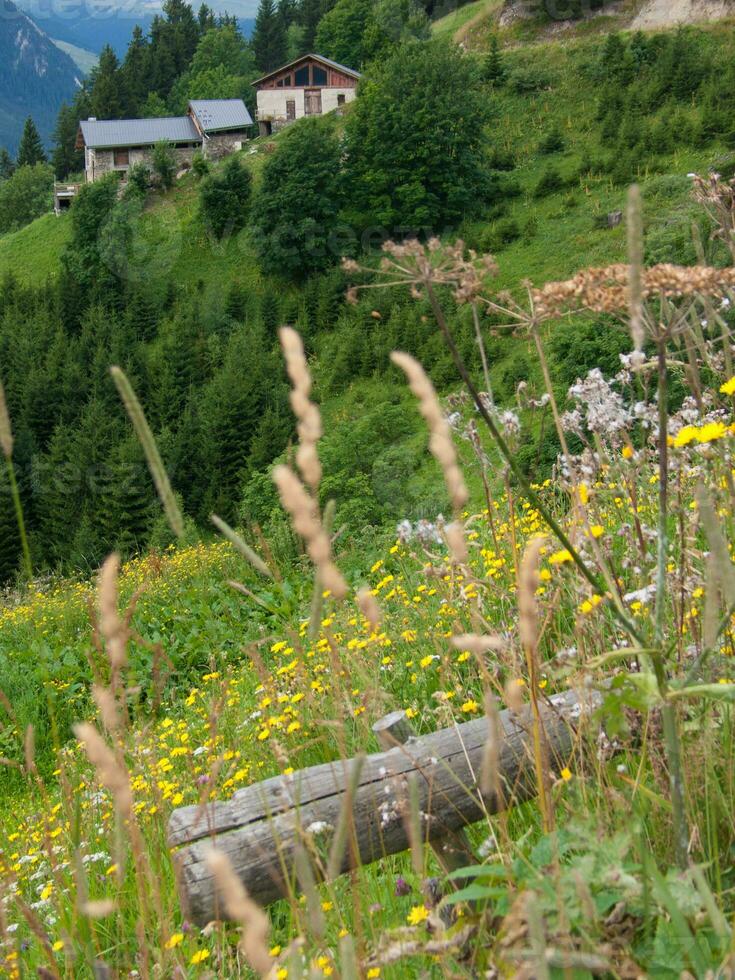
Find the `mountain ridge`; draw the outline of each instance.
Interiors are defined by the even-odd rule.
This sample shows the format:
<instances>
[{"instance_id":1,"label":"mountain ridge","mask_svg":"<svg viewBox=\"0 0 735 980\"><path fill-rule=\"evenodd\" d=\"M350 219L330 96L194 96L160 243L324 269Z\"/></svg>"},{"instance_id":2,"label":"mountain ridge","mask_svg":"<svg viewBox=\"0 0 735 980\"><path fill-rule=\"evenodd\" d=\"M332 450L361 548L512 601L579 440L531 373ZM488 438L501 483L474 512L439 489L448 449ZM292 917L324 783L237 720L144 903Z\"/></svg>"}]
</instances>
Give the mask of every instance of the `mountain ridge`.
<instances>
[{"instance_id":1,"label":"mountain ridge","mask_svg":"<svg viewBox=\"0 0 735 980\"><path fill-rule=\"evenodd\" d=\"M49 144L60 105L72 97L81 80L81 73L70 56L57 47L49 36L24 12L9 0L0 2L0 146L5 146L12 154L17 149L26 116L32 116L45 143Z\"/></svg>"}]
</instances>

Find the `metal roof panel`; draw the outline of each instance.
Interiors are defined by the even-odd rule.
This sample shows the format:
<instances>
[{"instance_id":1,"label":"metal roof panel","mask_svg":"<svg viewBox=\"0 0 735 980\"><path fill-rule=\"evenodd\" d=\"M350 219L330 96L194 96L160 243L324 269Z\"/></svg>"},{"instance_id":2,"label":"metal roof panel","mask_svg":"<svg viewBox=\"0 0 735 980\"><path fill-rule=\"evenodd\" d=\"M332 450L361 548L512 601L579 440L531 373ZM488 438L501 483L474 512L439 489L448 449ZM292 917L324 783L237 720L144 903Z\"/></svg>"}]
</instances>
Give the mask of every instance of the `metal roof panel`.
<instances>
[{"instance_id":1,"label":"metal roof panel","mask_svg":"<svg viewBox=\"0 0 735 980\"><path fill-rule=\"evenodd\" d=\"M190 108L195 115L205 133L220 131L241 129L252 125L253 121L242 99L223 99L221 100L192 100L189 104Z\"/></svg>"},{"instance_id":2,"label":"metal roof panel","mask_svg":"<svg viewBox=\"0 0 735 980\"><path fill-rule=\"evenodd\" d=\"M177 117L117 120L82 120L80 125L86 146L93 148L108 148L152 145L160 141L176 143L183 142L201 142L201 138L192 119L188 116Z\"/></svg>"}]
</instances>

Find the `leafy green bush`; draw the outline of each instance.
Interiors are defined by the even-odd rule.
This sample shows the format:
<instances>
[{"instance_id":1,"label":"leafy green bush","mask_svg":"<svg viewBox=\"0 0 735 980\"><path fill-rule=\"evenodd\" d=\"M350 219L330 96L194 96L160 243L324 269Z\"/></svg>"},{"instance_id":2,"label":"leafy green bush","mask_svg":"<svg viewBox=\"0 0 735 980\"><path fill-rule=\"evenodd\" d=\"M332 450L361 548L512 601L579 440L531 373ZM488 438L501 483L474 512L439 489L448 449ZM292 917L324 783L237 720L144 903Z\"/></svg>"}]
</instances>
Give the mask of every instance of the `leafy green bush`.
<instances>
[{"instance_id":1,"label":"leafy green bush","mask_svg":"<svg viewBox=\"0 0 735 980\"><path fill-rule=\"evenodd\" d=\"M135 163L128 171L127 178L128 188L144 196L150 185L150 171L146 164L142 162Z\"/></svg>"},{"instance_id":2,"label":"leafy green bush","mask_svg":"<svg viewBox=\"0 0 735 980\"><path fill-rule=\"evenodd\" d=\"M200 180L207 176L210 173L211 169L209 162L200 150L194 154L192 161L192 171L195 177Z\"/></svg>"},{"instance_id":3,"label":"leafy green bush","mask_svg":"<svg viewBox=\"0 0 735 980\"><path fill-rule=\"evenodd\" d=\"M436 229L456 223L486 200L490 192L483 163L485 140L483 129L490 109L475 60L444 41L436 40L427 43L405 45L383 62L374 64L361 83L361 94L349 116L346 129L346 176L349 183L349 223L362 227L381 224L394 236L400 227Z\"/></svg>"},{"instance_id":4,"label":"leafy green bush","mask_svg":"<svg viewBox=\"0 0 735 980\"><path fill-rule=\"evenodd\" d=\"M534 190L534 196L537 198L542 198L563 190L565 186L565 182L561 174L557 168L549 166L543 173Z\"/></svg>"},{"instance_id":5,"label":"leafy green bush","mask_svg":"<svg viewBox=\"0 0 735 980\"><path fill-rule=\"evenodd\" d=\"M52 209L53 171L46 163L38 163L32 166L25 165L18 168L12 176L0 183L0 234L17 229Z\"/></svg>"},{"instance_id":6,"label":"leafy green bush","mask_svg":"<svg viewBox=\"0 0 735 980\"><path fill-rule=\"evenodd\" d=\"M172 149L168 142L164 141L159 141L154 147L152 158L153 170L162 188L166 190L170 189L173 185L176 169L176 163Z\"/></svg>"},{"instance_id":7,"label":"leafy green bush","mask_svg":"<svg viewBox=\"0 0 735 980\"><path fill-rule=\"evenodd\" d=\"M246 224L247 210L251 194L252 177L250 171L233 155L224 164L219 171L203 179L200 187L199 196L201 215L207 228L218 240L241 229Z\"/></svg>"},{"instance_id":8,"label":"leafy green bush","mask_svg":"<svg viewBox=\"0 0 735 980\"><path fill-rule=\"evenodd\" d=\"M518 67L509 73L507 82L508 88L515 94L520 95L536 93L550 88L552 84L552 77L548 72L537 66Z\"/></svg>"},{"instance_id":9,"label":"leafy green bush","mask_svg":"<svg viewBox=\"0 0 735 980\"><path fill-rule=\"evenodd\" d=\"M565 141L561 132L558 128L554 128L545 135L540 141L538 145L538 153L542 155L550 155L562 151L565 147Z\"/></svg>"},{"instance_id":10,"label":"leafy green bush","mask_svg":"<svg viewBox=\"0 0 735 980\"><path fill-rule=\"evenodd\" d=\"M348 246L339 236L339 212L343 193L340 176L341 148L335 133L333 119L311 117L291 127L278 142L277 148L265 164L261 189L254 203L252 222L255 242L264 268L267 272L294 277L306 275L334 264Z\"/></svg>"}]
</instances>

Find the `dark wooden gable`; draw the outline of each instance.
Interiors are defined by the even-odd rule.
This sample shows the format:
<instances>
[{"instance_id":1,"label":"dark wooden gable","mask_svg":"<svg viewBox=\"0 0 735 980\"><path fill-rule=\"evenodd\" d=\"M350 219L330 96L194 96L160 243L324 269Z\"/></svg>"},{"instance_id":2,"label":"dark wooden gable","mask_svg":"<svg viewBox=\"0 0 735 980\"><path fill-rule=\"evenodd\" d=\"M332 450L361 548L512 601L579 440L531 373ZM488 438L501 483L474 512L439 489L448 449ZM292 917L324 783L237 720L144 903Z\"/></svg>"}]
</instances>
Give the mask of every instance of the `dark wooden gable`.
<instances>
[{"instance_id":1,"label":"dark wooden gable","mask_svg":"<svg viewBox=\"0 0 735 980\"><path fill-rule=\"evenodd\" d=\"M304 57L267 77L257 84L258 89L289 88L323 88L327 87L350 88L355 87L357 82L356 78L314 58Z\"/></svg>"}]
</instances>

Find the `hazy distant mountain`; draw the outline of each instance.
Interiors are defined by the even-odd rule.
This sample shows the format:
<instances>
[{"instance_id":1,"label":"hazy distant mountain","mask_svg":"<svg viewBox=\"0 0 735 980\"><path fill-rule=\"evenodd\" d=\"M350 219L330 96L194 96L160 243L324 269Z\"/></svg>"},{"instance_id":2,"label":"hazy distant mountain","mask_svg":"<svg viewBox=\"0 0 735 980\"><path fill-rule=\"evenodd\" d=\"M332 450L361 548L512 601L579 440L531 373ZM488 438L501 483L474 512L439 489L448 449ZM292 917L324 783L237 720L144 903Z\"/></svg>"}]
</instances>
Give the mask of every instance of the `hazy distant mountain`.
<instances>
[{"instance_id":1,"label":"hazy distant mountain","mask_svg":"<svg viewBox=\"0 0 735 980\"><path fill-rule=\"evenodd\" d=\"M147 33L154 16L159 10L159 5L150 3L133 4L126 0L108 0L104 3L97 1L88 5L80 0L78 4L60 3L55 0L17 0L19 6L30 15L48 36L96 54L100 53L105 44L110 44L120 59L124 56L133 28L137 24ZM225 0L207 4L217 11L227 10L238 16L243 33L249 37L254 24L254 18L240 15L251 11L252 4L246 0L235 0L229 3ZM200 0L194 0L193 6L196 12Z\"/></svg>"},{"instance_id":2,"label":"hazy distant mountain","mask_svg":"<svg viewBox=\"0 0 735 980\"><path fill-rule=\"evenodd\" d=\"M9 0L0 0L0 146L6 146L12 153L16 150L26 116L32 115L44 141L48 142L55 125L58 110L62 102L72 98L82 75L72 59L55 45L47 34Z\"/></svg>"}]
</instances>

